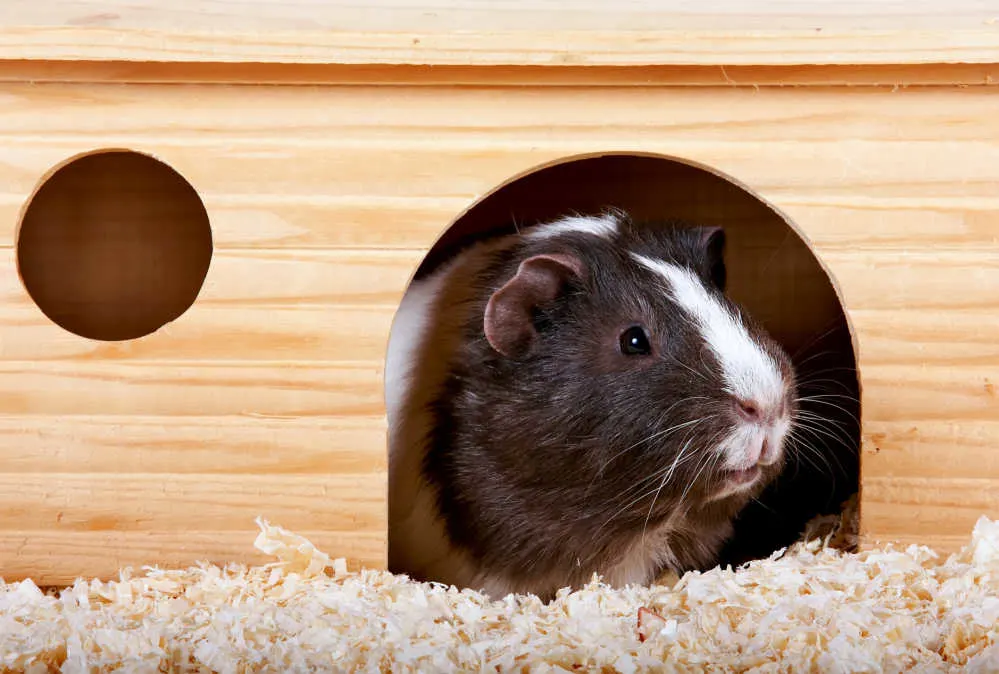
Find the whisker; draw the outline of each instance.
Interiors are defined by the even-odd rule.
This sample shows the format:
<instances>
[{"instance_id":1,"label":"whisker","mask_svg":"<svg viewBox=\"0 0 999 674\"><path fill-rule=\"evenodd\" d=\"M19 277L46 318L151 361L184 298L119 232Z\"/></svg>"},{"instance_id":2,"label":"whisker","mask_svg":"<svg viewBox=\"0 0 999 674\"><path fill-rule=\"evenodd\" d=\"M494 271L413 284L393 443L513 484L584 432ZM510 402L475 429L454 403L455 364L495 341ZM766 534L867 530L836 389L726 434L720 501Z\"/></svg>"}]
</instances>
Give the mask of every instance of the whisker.
<instances>
[{"instance_id":1,"label":"whisker","mask_svg":"<svg viewBox=\"0 0 999 674\"><path fill-rule=\"evenodd\" d=\"M686 496L691 488L697 481L710 460L712 455L719 456L718 452L712 452L710 453L706 453L707 457L702 466L688 483L678 501L682 505Z\"/></svg>"},{"instance_id":2,"label":"whisker","mask_svg":"<svg viewBox=\"0 0 999 674\"><path fill-rule=\"evenodd\" d=\"M689 439L682 448L671 466L669 471L665 473L657 491L654 496L643 524L642 539L644 543L647 526L655 505L663 488L668 482L672 475L677 463L691 444Z\"/></svg>"},{"instance_id":3,"label":"whisker","mask_svg":"<svg viewBox=\"0 0 999 674\"><path fill-rule=\"evenodd\" d=\"M837 432L842 432L847 437L852 439L851 429L857 428L857 426L850 424L849 426L846 422L822 416L807 410L798 410L795 414L794 421L808 421L818 423L826 423L835 428Z\"/></svg>"},{"instance_id":4,"label":"whisker","mask_svg":"<svg viewBox=\"0 0 999 674\"><path fill-rule=\"evenodd\" d=\"M829 323L830 327L813 338L798 348L791 357L793 360L806 351L817 344L822 340L841 330L845 327L839 319L835 319Z\"/></svg>"},{"instance_id":5,"label":"whisker","mask_svg":"<svg viewBox=\"0 0 999 674\"><path fill-rule=\"evenodd\" d=\"M808 403L813 403L830 407L839 411L848 416L852 420L858 424L860 423L860 419L852 412L839 404L825 400L821 400L813 398L810 398L804 401ZM798 400L798 404L800 405L802 401Z\"/></svg>"},{"instance_id":6,"label":"whisker","mask_svg":"<svg viewBox=\"0 0 999 674\"><path fill-rule=\"evenodd\" d=\"M687 427L693 427L710 418L706 416L697 419L681 423L664 430L655 433L621 450L600 465L596 473L589 483L589 487L601 476L608 465L625 453L643 444L656 440L660 440L677 431ZM690 400L698 399L704 397L692 397L675 403L671 408L677 405Z\"/></svg>"},{"instance_id":7,"label":"whisker","mask_svg":"<svg viewBox=\"0 0 999 674\"><path fill-rule=\"evenodd\" d=\"M686 462L688 457L697 457L699 453L693 452L683 457L684 451L689 445L689 438L672 464L641 480L640 484L646 485L656 480L666 472L666 477L660 485L640 494L618 509L597 528L593 535L594 540L602 530L623 512L650 495L656 494L652 504L653 509L659 494L672 478L674 467ZM682 503L683 499L692 485L699 477L707 461L702 458L698 465L701 466L690 483L689 482L678 503L678 508ZM707 447L711 447L723 431L716 431ZM627 494L635 492L634 485L621 495L626 498ZM646 522L642 534L644 540L647 523L650 518L647 514Z\"/></svg>"},{"instance_id":8,"label":"whisker","mask_svg":"<svg viewBox=\"0 0 999 674\"><path fill-rule=\"evenodd\" d=\"M820 440L824 436L834 440L838 443L843 444L841 439L823 430L803 425L799 427L802 432L807 433L816 439ZM831 472L833 467L829 462L827 455L808 445L805 445L826 463ZM842 473L847 474L846 470L835 453L832 453L831 456L839 468ZM832 474L830 477L834 477Z\"/></svg>"},{"instance_id":9,"label":"whisker","mask_svg":"<svg viewBox=\"0 0 999 674\"><path fill-rule=\"evenodd\" d=\"M619 494L617 495L621 498L626 498L630 495L644 488L657 480L670 470L670 466L665 466L646 476ZM693 454L687 456L676 465L682 465L687 463L694 458Z\"/></svg>"},{"instance_id":10,"label":"whisker","mask_svg":"<svg viewBox=\"0 0 999 674\"><path fill-rule=\"evenodd\" d=\"M678 454L672 465L664 466L639 480L633 485L618 495L619 497L624 498L643 488L649 484L659 479L665 472L670 471L690 460L694 455L690 455L683 457ZM689 431L682 442L687 443L691 437L692 431Z\"/></svg>"},{"instance_id":11,"label":"whisker","mask_svg":"<svg viewBox=\"0 0 999 674\"><path fill-rule=\"evenodd\" d=\"M797 369L804 369L804 366L808 363L819 358L831 356L839 355L839 352L835 350L827 350L814 353L800 361L794 360L793 361Z\"/></svg>"},{"instance_id":12,"label":"whisker","mask_svg":"<svg viewBox=\"0 0 999 674\"><path fill-rule=\"evenodd\" d=\"M820 473L828 475L832 480L836 479L832 473L833 469L831 465L825 457L818 453L801 438L796 438L795 451L791 455L795 460L795 464L800 459L808 462L814 469ZM822 460L826 465L826 471L819 464L812 460L811 455L815 456Z\"/></svg>"}]
</instances>

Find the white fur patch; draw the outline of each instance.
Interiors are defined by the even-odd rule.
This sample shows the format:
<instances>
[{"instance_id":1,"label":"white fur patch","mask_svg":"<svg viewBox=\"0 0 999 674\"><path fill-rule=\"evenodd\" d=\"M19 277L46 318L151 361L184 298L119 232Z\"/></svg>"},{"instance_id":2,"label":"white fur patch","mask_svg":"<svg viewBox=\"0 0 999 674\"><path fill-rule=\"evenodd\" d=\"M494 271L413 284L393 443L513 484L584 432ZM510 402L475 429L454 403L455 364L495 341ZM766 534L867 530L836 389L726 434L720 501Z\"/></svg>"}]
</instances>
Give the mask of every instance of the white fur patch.
<instances>
[{"instance_id":1,"label":"white fur patch","mask_svg":"<svg viewBox=\"0 0 999 674\"><path fill-rule=\"evenodd\" d=\"M399 423L402 410L407 401L412 383L412 372L417 360L417 354L430 327L428 323L431 305L440 292L445 278L446 267L426 278L412 283L404 296L391 327L385 366L385 396L387 421L390 429L394 429Z\"/></svg>"},{"instance_id":2,"label":"white fur patch","mask_svg":"<svg viewBox=\"0 0 999 674\"><path fill-rule=\"evenodd\" d=\"M432 328L433 304L440 295L451 268L451 261L425 279L412 282L401 303L391 328L385 366L385 396L389 435L389 566L432 578L442 578L457 584L472 586L477 570L461 551L452 547L446 534L442 520L438 518L434 497L419 473L419 463L422 458L421 445L409 442L407 436L417 435L425 422L418 414L404 420L406 407L415 392L413 376L414 370L425 353L428 335Z\"/></svg>"},{"instance_id":3,"label":"white fur patch","mask_svg":"<svg viewBox=\"0 0 999 674\"><path fill-rule=\"evenodd\" d=\"M606 238L612 238L618 231L619 220L613 214L606 214L601 216L568 216L549 223L539 225L528 232L526 236L533 239L544 239L567 233L584 233Z\"/></svg>"},{"instance_id":4,"label":"white fur patch","mask_svg":"<svg viewBox=\"0 0 999 674\"><path fill-rule=\"evenodd\" d=\"M710 294L694 273L688 269L633 253L634 259L667 280L672 299L690 315L700 330L703 337L721 365L726 392L742 400L754 401L763 406L778 406L784 393L784 383L776 362L752 338L742 322L723 304Z\"/></svg>"},{"instance_id":5,"label":"white fur patch","mask_svg":"<svg viewBox=\"0 0 999 674\"><path fill-rule=\"evenodd\" d=\"M772 463L780 454L775 452L769 461L764 461L761 456L764 438L769 443L768 447L779 447L783 436L754 423L738 423L732 430L718 445L718 450L725 458L724 467L734 470L746 469L758 464ZM717 495L719 498L752 486L747 484L733 488Z\"/></svg>"}]
</instances>

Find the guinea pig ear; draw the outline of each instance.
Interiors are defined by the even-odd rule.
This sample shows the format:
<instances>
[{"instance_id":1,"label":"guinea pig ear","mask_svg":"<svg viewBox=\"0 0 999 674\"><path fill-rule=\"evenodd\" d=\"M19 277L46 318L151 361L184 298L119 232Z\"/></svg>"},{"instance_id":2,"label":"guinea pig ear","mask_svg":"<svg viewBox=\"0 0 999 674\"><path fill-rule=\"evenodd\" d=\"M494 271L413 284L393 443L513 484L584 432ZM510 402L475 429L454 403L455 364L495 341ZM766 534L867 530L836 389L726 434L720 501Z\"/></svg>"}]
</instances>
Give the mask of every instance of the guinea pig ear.
<instances>
[{"instance_id":1,"label":"guinea pig ear","mask_svg":"<svg viewBox=\"0 0 999 674\"><path fill-rule=\"evenodd\" d=\"M562 292L569 281L583 276L583 262L576 257L565 254L544 254L531 257L521 262L515 275L491 296L486 307L484 317L484 330L486 338L494 349L505 356L516 359L528 355L534 346L538 335L534 323L534 310L540 306L556 299Z\"/></svg>"},{"instance_id":2,"label":"guinea pig ear","mask_svg":"<svg viewBox=\"0 0 999 674\"><path fill-rule=\"evenodd\" d=\"M705 260L706 270L711 281L720 291L725 292L727 280L727 271L724 259L726 236L724 229L717 226L699 228L699 244Z\"/></svg>"}]
</instances>

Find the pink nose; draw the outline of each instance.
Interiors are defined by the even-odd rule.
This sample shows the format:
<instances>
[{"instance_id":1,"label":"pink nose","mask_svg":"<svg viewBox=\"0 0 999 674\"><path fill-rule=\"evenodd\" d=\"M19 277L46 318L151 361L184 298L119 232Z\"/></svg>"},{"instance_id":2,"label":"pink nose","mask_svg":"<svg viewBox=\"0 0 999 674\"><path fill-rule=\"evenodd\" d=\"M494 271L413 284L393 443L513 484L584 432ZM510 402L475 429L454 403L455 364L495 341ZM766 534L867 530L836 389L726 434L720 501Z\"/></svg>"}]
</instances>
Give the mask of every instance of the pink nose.
<instances>
[{"instance_id":1,"label":"pink nose","mask_svg":"<svg viewBox=\"0 0 999 674\"><path fill-rule=\"evenodd\" d=\"M777 406L769 405L764 405L753 399L738 399L734 399L734 404L737 414L743 419L752 423L766 422L771 423L775 422L787 413L787 402L782 400Z\"/></svg>"},{"instance_id":2,"label":"pink nose","mask_svg":"<svg viewBox=\"0 0 999 674\"><path fill-rule=\"evenodd\" d=\"M761 418L761 407L755 401L749 400L736 399L735 404L736 410L741 417L751 422L758 422Z\"/></svg>"}]
</instances>

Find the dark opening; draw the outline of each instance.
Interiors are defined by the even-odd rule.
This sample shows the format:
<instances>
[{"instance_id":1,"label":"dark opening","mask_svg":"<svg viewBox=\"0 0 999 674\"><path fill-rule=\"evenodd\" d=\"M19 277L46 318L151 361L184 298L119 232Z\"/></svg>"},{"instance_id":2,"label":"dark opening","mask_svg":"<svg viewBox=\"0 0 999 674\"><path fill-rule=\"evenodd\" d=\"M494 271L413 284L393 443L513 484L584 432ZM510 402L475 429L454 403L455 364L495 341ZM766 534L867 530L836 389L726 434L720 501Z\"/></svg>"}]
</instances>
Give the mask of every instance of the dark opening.
<instances>
[{"instance_id":1,"label":"dark opening","mask_svg":"<svg viewBox=\"0 0 999 674\"><path fill-rule=\"evenodd\" d=\"M205 206L192 186L171 167L146 155L125 151L108 151L82 156L58 168L39 188L24 211L16 243L18 271L30 297L50 320L72 333L86 338L109 341L133 339L148 335L181 316L194 302L207 275L212 253L212 234Z\"/></svg>"},{"instance_id":2,"label":"dark opening","mask_svg":"<svg viewBox=\"0 0 999 674\"><path fill-rule=\"evenodd\" d=\"M786 470L756 503L749 505L736 524L736 533L721 562L735 564L766 556L798 539L808 521L817 515L839 513L844 502L857 492L859 480L859 385L854 349L848 322L830 277L809 247L781 215L749 191L710 171L668 157L612 154L572 160L538 170L506 184L477 203L447 230L427 256L416 275L424 276L474 240L509 233L574 212L592 215L610 206L622 209L637 219L680 219L699 224L724 226L728 241L727 261L730 295L748 309L792 355L801 380L802 409L825 420L820 423L809 421L810 430L802 432L810 450L791 453Z\"/></svg>"}]
</instances>

